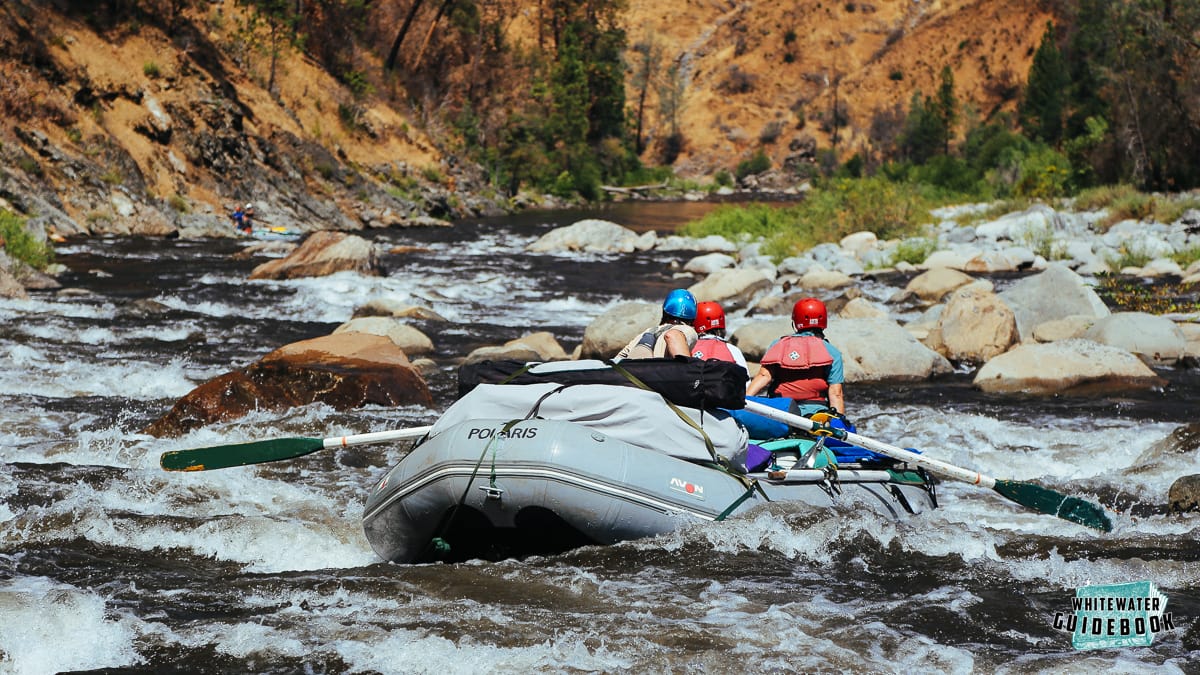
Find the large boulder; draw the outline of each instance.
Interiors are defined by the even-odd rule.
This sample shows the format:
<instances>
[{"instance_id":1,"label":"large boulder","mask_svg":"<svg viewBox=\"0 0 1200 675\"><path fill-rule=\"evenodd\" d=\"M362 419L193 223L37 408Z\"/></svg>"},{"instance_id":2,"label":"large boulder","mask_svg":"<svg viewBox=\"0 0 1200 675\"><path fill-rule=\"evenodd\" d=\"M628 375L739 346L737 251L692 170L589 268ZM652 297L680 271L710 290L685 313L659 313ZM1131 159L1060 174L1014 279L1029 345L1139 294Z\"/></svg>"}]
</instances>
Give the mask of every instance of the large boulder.
<instances>
[{"instance_id":1,"label":"large boulder","mask_svg":"<svg viewBox=\"0 0 1200 675\"><path fill-rule=\"evenodd\" d=\"M1083 338L1126 350L1156 363L1172 365L1186 354L1187 338L1174 321L1163 317L1141 312L1119 312L1099 319L1084 333Z\"/></svg>"},{"instance_id":2,"label":"large boulder","mask_svg":"<svg viewBox=\"0 0 1200 675\"><path fill-rule=\"evenodd\" d=\"M537 252L587 251L592 252L620 252L625 253L653 248L656 237L652 232L647 234L652 236L640 235L629 229L612 222L596 219L586 219L568 226L554 229L542 236L536 241L526 247L528 251Z\"/></svg>"},{"instance_id":3,"label":"large boulder","mask_svg":"<svg viewBox=\"0 0 1200 675\"><path fill-rule=\"evenodd\" d=\"M382 270L372 245L363 238L342 232L320 231L309 235L299 247L285 258L269 261L258 266L250 274L250 279L290 279L294 278L324 276L343 271L352 271L367 275L380 275Z\"/></svg>"},{"instance_id":4,"label":"large boulder","mask_svg":"<svg viewBox=\"0 0 1200 675\"><path fill-rule=\"evenodd\" d=\"M1073 338L1082 337L1097 320L1094 316L1080 315L1074 315L1041 323L1033 328L1032 337L1034 341L1044 343Z\"/></svg>"},{"instance_id":5,"label":"large boulder","mask_svg":"<svg viewBox=\"0 0 1200 675\"><path fill-rule=\"evenodd\" d=\"M175 436L212 423L235 419L257 409L278 411L319 401L344 411L370 404L389 406L414 405L432 406L433 401L425 381L400 349L389 338L357 332L347 332L285 345L245 368L222 375L198 387L178 401L168 413L151 423L143 432L156 436Z\"/></svg>"},{"instance_id":6,"label":"large boulder","mask_svg":"<svg viewBox=\"0 0 1200 675\"><path fill-rule=\"evenodd\" d=\"M354 319L341 325L334 330L334 334L349 332L357 332L387 337L403 351L406 356L412 356L429 354L434 351L434 346L430 338L419 330L396 319L388 317L363 317Z\"/></svg>"},{"instance_id":7,"label":"large boulder","mask_svg":"<svg viewBox=\"0 0 1200 675\"><path fill-rule=\"evenodd\" d=\"M1039 395L1059 394L1068 395L1114 394L1162 386L1166 383L1137 357L1125 350L1083 339L1069 339L1045 344L1025 344L992 359L982 366L974 378L973 386L990 393L1019 393Z\"/></svg>"},{"instance_id":8,"label":"large boulder","mask_svg":"<svg viewBox=\"0 0 1200 675\"><path fill-rule=\"evenodd\" d=\"M1022 342L1031 341L1034 327L1045 322L1074 315L1084 315L1099 318L1110 315L1110 311L1099 297L1080 276L1061 263L1053 263L1045 271L1018 281L1006 290L999 293L1000 298L1013 310Z\"/></svg>"},{"instance_id":9,"label":"large boulder","mask_svg":"<svg viewBox=\"0 0 1200 675\"><path fill-rule=\"evenodd\" d=\"M569 360L570 356L556 339L553 334L547 331L538 331L526 334L519 338L506 342L506 346L522 345L533 349L538 355L538 360L545 361L556 361Z\"/></svg>"},{"instance_id":10,"label":"large boulder","mask_svg":"<svg viewBox=\"0 0 1200 675\"><path fill-rule=\"evenodd\" d=\"M1006 351L1017 341L1018 335L1013 311L992 291L989 283L974 283L953 291L935 328L924 343L953 362L980 364Z\"/></svg>"},{"instance_id":11,"label":"large boulder","mask_svg":"<svg viewBox=\"0 0 1200 675\"><path fill-rule=\"evenodd\" d=\"M715 271L703 280L687 289L696 297L698 302L713 301L721 303L726 311L745 307L757 293L769 289L772 285L772 279L760 269L721 269Z\"/></svg>"},{"instance_id":12,"label":"large boulder","mask_svg":"<svg viewBox=\"0 0 1200 675\"><path fill-rule=\"evenodd\" d=\"M914 297L926 302L938 302L949 293L975 280L972 277L960 271L947 267L934 267L910 280L902 292L892 299L893 302L904 301Z\"/></svg>"},{"instance_id":13,"label":"large boulder","mask_svg":"<svg viewBox=\"0 0 1200 675\"><path fill-rule=\"evenodd\" d=\"M895 321L884 318L831 319L825 333L830 342L843 353L846 382L878 382L921 381L936 375L951 373L953 369L947 359L926 347Z\"/></svg>"},{"instance_id":14,"label":"large boulder","mask_svg":"<svg viewBox=\"0 0 1200 675\"><path fill-rule=\"evenodd\" d=\"M612 358L637 335L648 328L659 325L662 313L661 306L642 302L632 302L618 305L600 315L586 327L580 351L580 358L585 359L597 358L601 359Z\"/></svg>"}]
</instances>

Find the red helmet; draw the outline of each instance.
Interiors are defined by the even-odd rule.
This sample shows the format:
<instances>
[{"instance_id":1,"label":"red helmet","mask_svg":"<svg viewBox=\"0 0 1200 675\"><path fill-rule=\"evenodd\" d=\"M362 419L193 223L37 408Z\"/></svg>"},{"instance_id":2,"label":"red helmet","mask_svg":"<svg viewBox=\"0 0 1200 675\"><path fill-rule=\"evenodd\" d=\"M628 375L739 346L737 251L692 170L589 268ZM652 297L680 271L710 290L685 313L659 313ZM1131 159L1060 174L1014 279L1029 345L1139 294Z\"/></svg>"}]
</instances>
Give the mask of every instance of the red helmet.
<instances>
[{"instance_id":1,"label":"red helmet","mask_svg":"<svg viewBox=\"0 0 1200 675\"><path fill-rule=\"evenodd\" d=\"M697 307L697 313L694 323L694 327L698 333L704 333L716 329L725 329L726 325L725 314L718 302L701 302Z\"/></svg>"},{"instance_id":2,"label":"red helmet","mask_svg":"<svg viewBox=\"0 0 1200 675\"><path fill-rule=\"evenodd\" d=\"M792 320L797 330L816 328L823 330L827 328L827 310L823 302L812 297L799 300L794 306L792 313Z\"/></svg>"}]
</instances>

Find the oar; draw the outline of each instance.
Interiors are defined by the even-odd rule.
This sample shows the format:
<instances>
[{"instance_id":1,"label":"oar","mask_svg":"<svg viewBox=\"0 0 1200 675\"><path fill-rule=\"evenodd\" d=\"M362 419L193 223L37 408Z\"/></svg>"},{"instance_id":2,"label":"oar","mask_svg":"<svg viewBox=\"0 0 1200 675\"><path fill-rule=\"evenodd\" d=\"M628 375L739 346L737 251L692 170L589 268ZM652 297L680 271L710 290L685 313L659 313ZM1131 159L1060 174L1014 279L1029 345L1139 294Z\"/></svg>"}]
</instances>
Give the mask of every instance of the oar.
<instances>
[{"instance_id":1,"label":"oar","mask_svg":"<svg viewBox=\"0 0 1200 675\"><path fill-rule=\"evenodd\" d=\"M1077 497L1069 496L1033 483L996 479L978 472L953 465L847 431L835 430L835 437L848 442L889 457L922 467L936 474L991 489L1010 500L1031 509L1106 532L1111 531L1112 525L1103 507ZM806 418L773 408L747 399L746 410L804 430L821 432L829 429Z\"/></svg>"},{"instance_id":2,"label":"oar","mask_svg":"<svg viewBox=\"0 0 1200 675\"><path fill-rule=\"evenodd\" d=\"M166 471L201 471L277 461L300 457L324 449L423 437L431 430L431 426L419 427L321 439L317 438L296 437L275 439L166 452L160 458L160 466Z\"/></svg>"}]
</instances>

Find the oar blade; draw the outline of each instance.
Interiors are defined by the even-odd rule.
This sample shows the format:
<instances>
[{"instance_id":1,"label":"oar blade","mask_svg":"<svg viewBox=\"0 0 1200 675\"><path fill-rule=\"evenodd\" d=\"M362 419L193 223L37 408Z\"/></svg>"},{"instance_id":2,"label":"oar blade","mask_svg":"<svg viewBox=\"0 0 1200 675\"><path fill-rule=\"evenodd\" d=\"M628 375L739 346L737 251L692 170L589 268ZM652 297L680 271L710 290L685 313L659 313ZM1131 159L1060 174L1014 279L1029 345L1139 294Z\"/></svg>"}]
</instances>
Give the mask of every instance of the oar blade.
<instances>
[{"instance_id":1,"label":"oar blade","mask_svg":"<svg viewBox=\"0 0 1200 675\"><path fill-rule=\"evenodd\" d=\"M302 456L323 449L324 443L322 439L298 437L293 437L175 451L164 453L160 459L160 464L163 469L169 471L202 471L284 460Z\"/></svg>"},{"instance_id":2,"label":"oar blade","mask_svg":"<svg viewBox=\"0 0 1200 675\"><path fill-rule=\"evenodd\" d=\"M1101 506L1077 497L1065 495L1056 491L1031 483L1005 480L997 480L993 489L1003 496L1017 503L1032 509L1092 528L1107 532L1111 531L1112 524L1106 512Z\"/></svg>"}]
</instances>

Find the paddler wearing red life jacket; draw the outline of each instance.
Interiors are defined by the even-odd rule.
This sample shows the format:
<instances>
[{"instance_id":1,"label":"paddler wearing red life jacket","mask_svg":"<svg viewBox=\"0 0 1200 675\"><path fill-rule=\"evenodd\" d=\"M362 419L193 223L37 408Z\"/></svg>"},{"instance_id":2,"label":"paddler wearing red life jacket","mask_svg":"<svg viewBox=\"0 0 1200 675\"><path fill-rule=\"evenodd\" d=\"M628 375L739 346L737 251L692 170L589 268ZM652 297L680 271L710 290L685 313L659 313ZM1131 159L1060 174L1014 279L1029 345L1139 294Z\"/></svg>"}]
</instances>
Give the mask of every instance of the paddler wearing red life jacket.
<instances>
[{"instance_id":1,"label":"paddler wearing red life jacket","mask_svg":"<svg viewBox=\"0 0 1200 675\"><path fill-rule=\"evenodd\" d=\"M746 395L757 395L765 389L775 396L790 398L801 404L824 404L845 415L843 358L839 350L829 343L823 332L827 327L827 310L823 302L815 298L803 298L794 305L792 315L794 334L780 338L770 346L761 361L761 367L747 387Z\"/></svg>"},{"instance_id":2,"label":"paddler wearing red life jacket","mask_svg":"<svg viewBox=\"0 0 1200 675\"><path fill-rule=\"evenodd\" d=\"M739 348L729 342L725 336L726 326L726 316L719 303L710 301L698 303L696 316L693 325L698 334L698 338L692 350L692 357L700 359L715 359L736 363L747 369L746 359Z\"/></svg>"}]
</instances>

